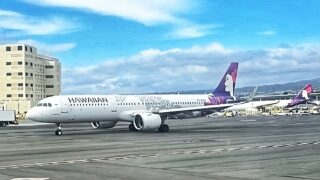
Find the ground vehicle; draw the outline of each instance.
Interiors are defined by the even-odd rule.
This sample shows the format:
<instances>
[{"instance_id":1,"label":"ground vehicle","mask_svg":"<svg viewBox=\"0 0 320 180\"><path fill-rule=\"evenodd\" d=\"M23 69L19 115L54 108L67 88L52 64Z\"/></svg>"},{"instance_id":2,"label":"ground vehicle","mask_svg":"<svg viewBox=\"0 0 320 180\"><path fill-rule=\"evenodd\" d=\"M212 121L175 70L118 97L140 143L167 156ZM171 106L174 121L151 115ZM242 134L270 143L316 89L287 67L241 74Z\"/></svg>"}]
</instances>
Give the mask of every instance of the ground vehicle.
<instances>
[{"instance_id":1,"label":"ground vehicle","mask_svg":"<svg viewBox=\"0 0 320 180\"><path fill-rule=\"evenodd\" d=\"M10 124L17 124L15 111L13 110L0 110L0 127L4 127Z\"/></svg>"}]
</instances>

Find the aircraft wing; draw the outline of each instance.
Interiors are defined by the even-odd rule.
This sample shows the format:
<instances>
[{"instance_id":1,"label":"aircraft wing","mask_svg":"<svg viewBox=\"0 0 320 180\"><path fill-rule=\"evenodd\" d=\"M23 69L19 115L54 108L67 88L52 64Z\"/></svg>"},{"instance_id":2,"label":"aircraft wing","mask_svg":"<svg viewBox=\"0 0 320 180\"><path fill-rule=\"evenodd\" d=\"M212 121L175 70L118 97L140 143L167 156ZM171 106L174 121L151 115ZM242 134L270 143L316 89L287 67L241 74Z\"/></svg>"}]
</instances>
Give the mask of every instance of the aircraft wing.
<instances>
[{"instance_id":1,"label":"aircraft wing","mask_svg":"<svg viewBox=\"0 0 320 180\"><path fill-rule=\"evenodd\" d=\"M280 101L278 100L269 100L265 101L255 101L239 103L232 106L226 109L229 111L234 111L243 110L249 108L258 108L270 106L278 103Z\"/></svg>"},{"instance_id":2,"label":"aircraft wing","mask_svg":"<svg viewBox=\"0 0 320 180\"><path fill-rule=\"evenodd\" d=\"M269 100L265 101L260 101L255 104L255 108L269 106L276 104L280 102L279 100Z\"/></svg>"},{"instance_id":3,"label":"aircraft wing","mask_svg":"<svg viewBox=\"0 0 320 180\"><path fill-rule=\"evenodd\" d=\"M182 108L166 109L161 110L156 113L161 114L168 114L183 113L195 111L204 111L208 110L215 111L213 110L217 111L222 110L229 107L233 106L235 104L220 104L218 105L214 105L200 106L192 107Z\"/></svg>"}]
</instances>

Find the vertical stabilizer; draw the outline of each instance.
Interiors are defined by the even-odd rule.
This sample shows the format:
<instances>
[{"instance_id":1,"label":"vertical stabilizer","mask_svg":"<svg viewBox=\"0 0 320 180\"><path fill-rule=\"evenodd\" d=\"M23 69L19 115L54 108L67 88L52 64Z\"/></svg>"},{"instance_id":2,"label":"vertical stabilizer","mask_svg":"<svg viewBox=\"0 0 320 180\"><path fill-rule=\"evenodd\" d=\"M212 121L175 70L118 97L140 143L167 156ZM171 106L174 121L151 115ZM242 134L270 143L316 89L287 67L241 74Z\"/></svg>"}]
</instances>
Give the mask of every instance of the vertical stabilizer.
<instances>
[{"instance_id":1,"label":"vertical stabilizer","mask_svg":"<svg viewBox=\"0 0 320 180\"><path fill-rule=\"evenodd\" d=\"M310 94L312 90L312 86L311 84L307 84L304 88L305 89L302 89L299 93L294 99L304 100L308 100L309 98L309 92Z\"/></svg>"},{"instance_id":2,"label":"vertical stabilizer","mask_svg":"<svg viewBox=\"0 0 320 180\"><path fill-rule=\"evenodd\" d=\"M290 107L300 104L307 102L309 99L308 94L311 93L312 89L312 88L311 84L307 84L304 88L304 89L301 90L297 96L292 99L290 103L288 103L287 107Z\"/></svg>"},{"instance_id":3,"label":"vertical stabilizer","mask_svg":"<svg viewBox=\"0 0 320 180\"><path fill-rule=\"evenodd\" d=\"M219 84L216 89L211 93L215 95L216 96L230 96L234 98L235 100L234 92L236 83L238 67L238 62L232 62L229 67L227 71L225 73Z\"/></svg>"}]
</instances>

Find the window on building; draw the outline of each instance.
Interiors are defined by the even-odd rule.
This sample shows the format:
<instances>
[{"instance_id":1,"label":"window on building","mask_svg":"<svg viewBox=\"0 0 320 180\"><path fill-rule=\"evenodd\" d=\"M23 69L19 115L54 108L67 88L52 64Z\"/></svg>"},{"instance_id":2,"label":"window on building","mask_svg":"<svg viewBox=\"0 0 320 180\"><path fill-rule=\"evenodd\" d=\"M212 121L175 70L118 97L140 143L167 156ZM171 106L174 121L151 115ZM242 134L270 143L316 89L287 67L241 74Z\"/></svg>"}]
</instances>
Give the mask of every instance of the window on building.
<instances>
[{"instance_id":1,"label":"window on building","mask_svg":"<svg viewBox=\"0 0 320 180\"><path fill-rule=\"evenodd\" d=\"M22 61L20 61L19 60L18 65L22 65Z\"/></svg>"},{"instance_id":2,"label":"window on building","mask_svg":"<svg viewBox=\"0 0 320 180\"><path fill-rule=\"evenodd\" d=\"M46 85L46 88L54 88L54 85Z\"/></svg>"},{"instance_id":3,"label":"window on building","mask_svg":"<svg viewBox=\"0 0 320 180\"><path fill-rule=\"evenodd\" d=\"M33 77L33 73L30 73L30 76Z\"/></svg>"},{"instance_id":4,"label":"window on building","mask_svg":"<svg viewBox=\"0 0 320 180\"><path fill-rule=\"evenodd\" d=\"M18 76L22 76L24 74L22 72L18 72Z\"/></svg>"},{"instance_id":5,"label":"window on building","mask_svg":"<svg viewBox=\"0 0 320 180\"><path fill-rule=\"evenodd\" d=\"M13 85L11 83L7 83L7 87L11 87Z\"/></svg>"},{"instance_id":6,"label":"window on building","mask_svg":"<svg viewBox=\"0 0 320 180\"><path fill-rule=\"evenodd\" d=\"M13 96L11 94L7 94L8 99L9 98Z\"/></svg>"},{"instance_id":7,"label":"window on building","mask_svg":"<svg viewBox=\"0 0 320 180\"><path fill-rule=\"evenodd\" d=\"M31 98L33 98L33 94L31 94Z\"/></svg>"},{"instance_id":8,"label":"window on building","mask_svg":"<svg viewBox=\"0 0 320 180\"><path fill-rule=\"evenodd\" d=\"M33 84L30 84L31 87L33 87Z\"/></svg>"},{"instance_id":9,"label":"window on building","mask_svg":"<svg viewBox=\"0 0 320 180\"><path fill-rule=\"evenodd\" d=\"M18 46L18 51L21 51L22 50L22 46Z\"/></svg>"},{"instance_id":10,"label":"window on building","mask_svg":"<svg viewBox=\"0 0 320 180\"><path fill-rule=\"evenodd\" d=\"M26 94L26 97L28 97L28 94Z\"/></svg>"},{"instance_id":11,"label":"window on building","mask_svg":"<svg viewBox=\"0 0 320 180\"><path fill-rule=\"evenodd\" d=\"M28 62L25 62L25 65L28 65Z\"/></svg>"},{"instance_id":12,"label":"window on building","mask_svg":"<svg viewBox=\"0 0 320 180\"><path fill-rule=\"evenodd\" d=\"M6 76L11 76L13 74L10 73L6 73Z\"/></svg>"},{"instance_id":13,"label":"window on building","mask_svg":"<svg viewBox=\"0 0 320 180\"><path fill-rule=\"evenodd\" d=\"M30 66L33 66L33 63L30 63Z\"/></svg>"},{"instance_id":14,"label":"window on building","mask_svg":"<svg viewBox=\"0 0 320 180\"><path fill-rule=\"evenodd\" d=\"M18 83L18 86L21 86L19 87L23 86L23 83Z\"/></svg>"},{"instance_id":15,"label":"window on building","mask_svg":"<svg viewBox=\"0 0 320 180\"><path fill-rule=\"evenodd\" d=\"M28 83L26 83L25 86L28 87Z\"/></svg>"},{"instance_id":16,"label":"window on building","mask_svg":"<svg viewBox=\"0 0 320 180\"><path fill-rule=\"evenodd\" d=\"M51 75L46 75L46 78L53 78L55 76Z\"/></svg>"},{"instance_id":17,"label":"window on building","mask_svg":"<svg viewBox=\"0 0 320 180\"><path fill-rule=\"evenodd\" d=\"M7 46L6 49L6 51L11 51L11 47L9 46Z\"/></svg>"},{"instance_id":18,"label":"window on building","mask_svg":"<svg viewBox=\"0 0 320 180\"><path fill-rule=\"evenodd\" d=\"M45 68L48 69L53 69L55 67L52 65L46 65Z\"/></svg>"},{"instance_id":19,"label":"window on building","mask_svg":"<svg viewBox=\"0 0 320 180\"><path fill-rule=\"evenodd\" d=\"M30 47L30 51L31 53L33 49L31 48L33 47Z\"/></svg>"},{"instance_id":20,"label":"window on building","mask_svg":"<svg viewBox=\"0 0 320 180\"><path fill-rule=\"evenodd\" d=\"M11 65L11 62L6 62L6 65Z\"/></svg>"},{"instance_id":21,"label":"window on building","mask_svg":"<svg viewBox=\"0 0 320 180\"><path fill-rule=\"evenodd\" d=\"M25 47L25 51L29 50L28 49L26 45Z\"/></svg>"},{"instance_id":22,"label":"window on building","mask_svg":"<svg viewBox=\"0 0 320 180\"><path fill-rule=\"evenodd\" d=\"M23 94L18 94L18 97L23 97Z\"/></svg>"},{"instance_id":23,"label":"window on building","mask_svg":"<svg viewBox=\"0 0 320 180\"><path fill-rule=\"evenodd\" d=\"M25 76L28 76L28 73L26 71Z\"/></svg>"}]
</instances>

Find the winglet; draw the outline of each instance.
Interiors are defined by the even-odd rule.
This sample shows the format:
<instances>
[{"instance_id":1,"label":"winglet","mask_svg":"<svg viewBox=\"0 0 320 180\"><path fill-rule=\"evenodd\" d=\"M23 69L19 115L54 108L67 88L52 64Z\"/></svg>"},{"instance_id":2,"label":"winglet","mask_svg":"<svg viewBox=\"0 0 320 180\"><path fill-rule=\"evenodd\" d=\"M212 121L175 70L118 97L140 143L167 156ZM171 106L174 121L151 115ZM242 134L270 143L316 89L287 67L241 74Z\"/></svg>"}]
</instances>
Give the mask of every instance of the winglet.
<instances>
[{"instance_id":1,"label":"winglet","mask_svg":"<svg viewBox=\"0 0 320 180\"><path fill-rule=\"evenodd\" d=\"M257 91L258 87L259 86L255 86L255 87L248 97L246 101L247 102L251 102L253 99Z\"/></svg>"}]
</instances>

